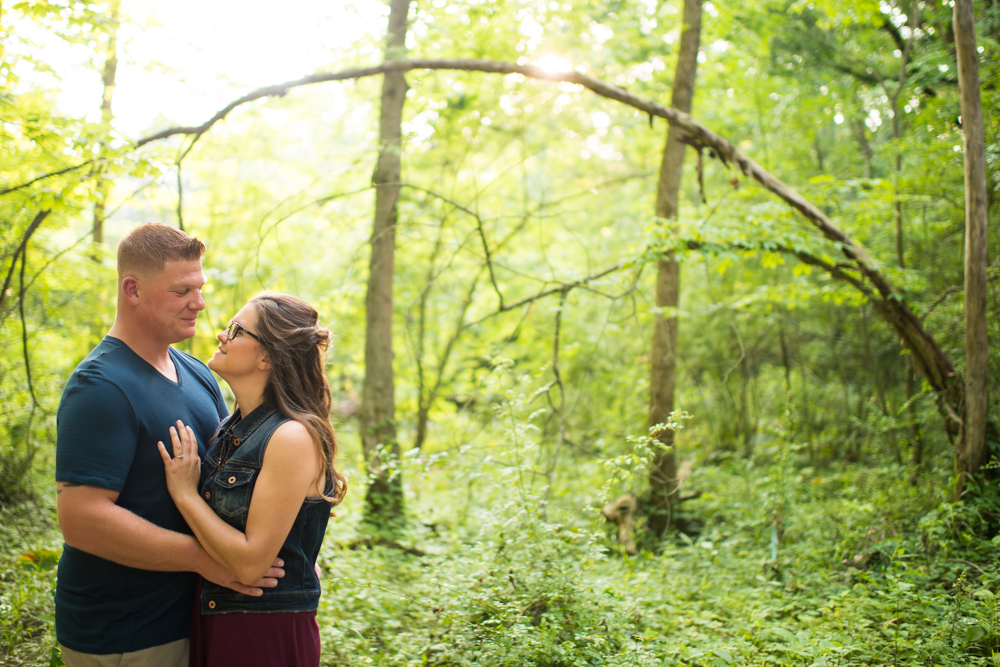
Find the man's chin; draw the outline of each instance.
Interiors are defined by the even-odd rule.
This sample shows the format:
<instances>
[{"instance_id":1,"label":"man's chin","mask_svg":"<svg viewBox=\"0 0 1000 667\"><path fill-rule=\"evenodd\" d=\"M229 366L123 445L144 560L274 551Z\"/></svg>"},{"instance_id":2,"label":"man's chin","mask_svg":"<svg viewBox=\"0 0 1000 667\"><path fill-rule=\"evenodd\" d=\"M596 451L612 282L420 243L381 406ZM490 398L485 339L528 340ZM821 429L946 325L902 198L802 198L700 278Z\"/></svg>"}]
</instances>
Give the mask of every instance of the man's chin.
<instances>
[{"instance_id":1,"label":"man's chin","mask_svg":"<svg viewBox=\"0 0 1000 667\"><path fill-rule=\"evenodd\" d=\"M178 343L194 337L197 331L196 325L193 323L188 326L184 326L180 327L174 332L172 344Z\"/></svg>"}]
</instances>

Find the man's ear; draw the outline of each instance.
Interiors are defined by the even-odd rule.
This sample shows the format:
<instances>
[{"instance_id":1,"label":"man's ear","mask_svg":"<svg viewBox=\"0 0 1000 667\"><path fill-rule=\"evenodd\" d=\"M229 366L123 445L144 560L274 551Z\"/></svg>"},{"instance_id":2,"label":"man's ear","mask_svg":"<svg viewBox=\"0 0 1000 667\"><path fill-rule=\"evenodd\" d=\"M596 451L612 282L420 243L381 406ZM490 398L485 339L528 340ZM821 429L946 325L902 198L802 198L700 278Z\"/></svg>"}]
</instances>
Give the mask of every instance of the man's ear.
<instances>
[{"instance_id":1,"label":"man's ear","mask_svg":"<svg viewBox=\"0 0 1000 667\"><path fill-rule=\"evenodd\" d=\"M131 306L139 306L139 289L140 287L138 278L131 276L126 276L122 282L121 290L126 300Z\"/></svg>"}]
</instances>

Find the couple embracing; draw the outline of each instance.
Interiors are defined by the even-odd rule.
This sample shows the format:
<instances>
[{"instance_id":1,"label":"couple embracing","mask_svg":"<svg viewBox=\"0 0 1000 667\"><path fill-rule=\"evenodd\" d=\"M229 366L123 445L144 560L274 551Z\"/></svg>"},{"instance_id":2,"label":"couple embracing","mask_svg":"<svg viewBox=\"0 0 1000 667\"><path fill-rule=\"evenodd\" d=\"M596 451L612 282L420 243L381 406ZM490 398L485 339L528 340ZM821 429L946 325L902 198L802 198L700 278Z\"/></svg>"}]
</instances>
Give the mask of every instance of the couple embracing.
<instances>
[{"instance_id":1,"label":"couple embracing","mask_svg":"<svg viewBox=\"0 0 1000 667\"><path fill-rule=\"evenodd\" d=\"M231 319L208 366L170 345L194 336L199 312L204 309L203 243L168 225L147 224L134 229L119 243L117 311L113 329L74 371L65 389L58 412L56 470L59 524L66 544L59 564L56 597L56 631L67 667L142 667L319 665L320 641L316 618L320 589L316 560L332 508L344 497L347 483L335 467L338 445L330 419L331 395L322 364L331 333L319 324L317 312L299 298L267 292L254 297ZM228 383L237 399L231 416L210 368Z\"/></svg>"}]
</instances>

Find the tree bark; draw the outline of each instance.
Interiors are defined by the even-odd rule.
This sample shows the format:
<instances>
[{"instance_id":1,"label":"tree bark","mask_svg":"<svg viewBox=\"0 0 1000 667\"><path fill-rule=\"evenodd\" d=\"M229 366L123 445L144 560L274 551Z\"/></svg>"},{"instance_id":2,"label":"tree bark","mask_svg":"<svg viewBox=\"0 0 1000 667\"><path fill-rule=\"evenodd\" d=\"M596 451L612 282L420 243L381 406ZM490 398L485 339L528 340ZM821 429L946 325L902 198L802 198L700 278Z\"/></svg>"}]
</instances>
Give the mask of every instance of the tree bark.
<instances>
[{"instance_id":1,"label":"tree bark","mask_svg":"<svg viewBox=\"0 0 1000 667\"><path fill-rule=\"evenodd\" d=\"M656 311L651 351L649 427L668 422L673 409L676 379L680 267L672 252L659 261L656 285ZM651 512L648 521L649 530L656 536L662 536L670 521L672 506L677 504L677 461L674 446L674 431L663 429L655 436L665 449L657 449L649 469L650 501ZM680 48L673 85L671 106L684 113L691 113L701 28L702 0L685 0ZM657 189L656 216L664 221L677 219L679 193L686 145L682 140L682 130L671 123L668 129Z\"/></svg>"},{"instance_id":2,"label":"tree bark","mask_svg":"<svg viewBox=\"0 0 1000 667\"><path fill-rule=\"evenodd\" d=\"M104 157L107 139L110 134L112 117L112 99L116 83L117 53L116 45L120 2L116 0L111 0L108 10L111 27L108 33L108 41L105 51L106 58L102 77L103 83L103 93L101 105L101 120L105 135L105 141L101 143L101 152L100 157ZM104 239L103 226L105 218L106 203L111 189L111 181L104 176L104 166L103 162L98 166L99 172L95 190L95 200L93 213L92 240L94 244L102 244Z\"/></svg>"},{"instance_id":3,"label":"tree bark","mask_svg":"<svg viewBox=\"0 0 1000 667\"><path fill-rule=\"evenodd\" d=\"M988 403L988 345L986 284L988 259L987 254L987 191L984 129L980 94L979 59L975 34L973 0L955 0L953 18L958 65L962 120L964 136L966 227L965 266L966 370L962 432L958 443L959 489L964 485L966 475L975 475L987 458L986 435Z\"/></svg>"},{"instance_id":4,"label":"tree bark","mask_svg":"<svg viewBox=\"0 0 1000 667\"><path fill-rule=\"evenodd\" d=\"M407 83L401 70L384 73L382 90L379 129L380 152L372 181L376 191L368 289L366 300L366 324L365 373L360 414L360 427L369 483L366 495L366 520L376 525L388 525L401 518L403 511L402 481L398 468L400 450L395 423L392 320L395 232L401 177L401 126ZM391 60L405 56L405 43L410 0L391 0L384 58Z\"/></svg>"}]
</instances>

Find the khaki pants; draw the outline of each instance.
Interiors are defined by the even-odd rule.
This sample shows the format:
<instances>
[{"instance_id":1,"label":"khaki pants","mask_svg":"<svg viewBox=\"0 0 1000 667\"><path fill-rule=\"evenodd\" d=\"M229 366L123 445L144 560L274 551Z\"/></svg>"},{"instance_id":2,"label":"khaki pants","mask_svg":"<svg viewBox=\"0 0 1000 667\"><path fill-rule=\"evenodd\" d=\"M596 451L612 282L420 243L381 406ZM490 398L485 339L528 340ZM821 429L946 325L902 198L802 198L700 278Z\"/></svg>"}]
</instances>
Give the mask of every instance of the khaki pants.
<instances>
[{"instance_id":1,"label":"khaki pants","mask_svg":"<svg viewBox=\"0 0 1000 667\"><path fill-rule=\"evenodd\" d=\"M133 652L113 654L93 654L81 653L60 645L64 662L67 667L188 667L189 663L190 639L182 639L167 644L156 646Z\"/></svg>"}]
</instances>

